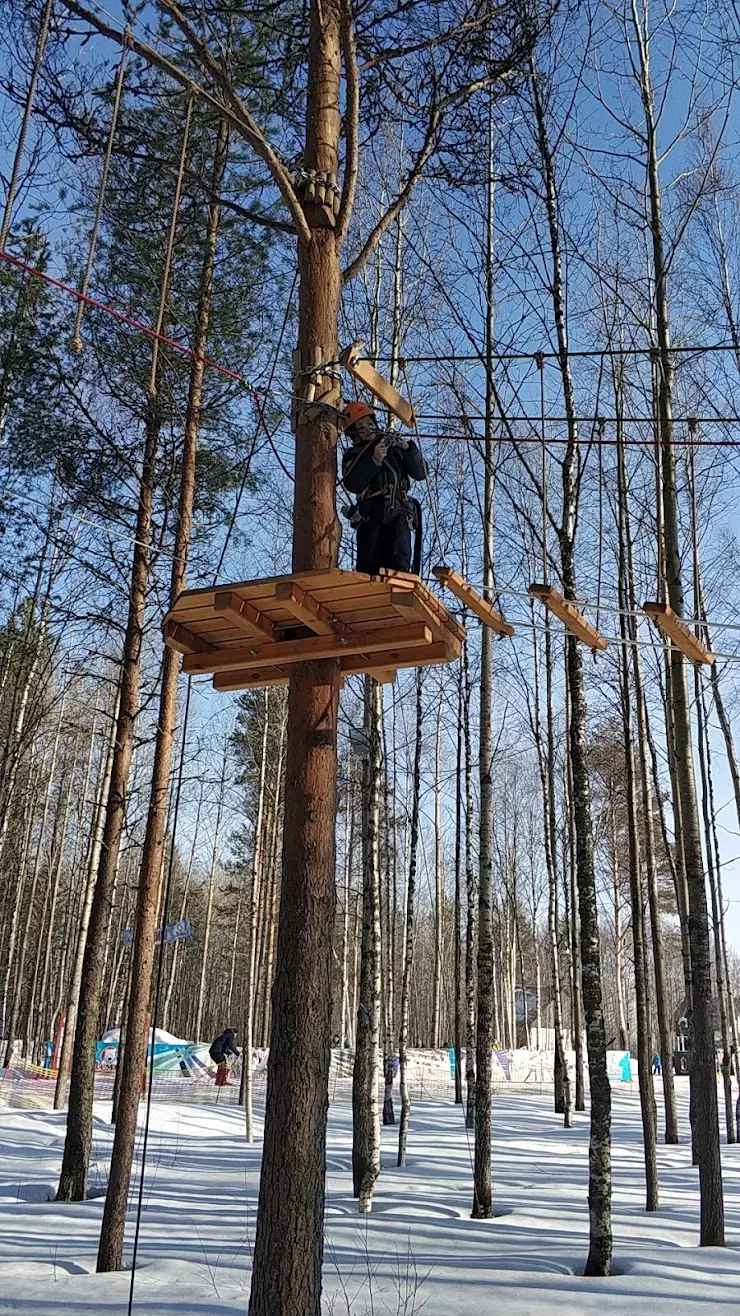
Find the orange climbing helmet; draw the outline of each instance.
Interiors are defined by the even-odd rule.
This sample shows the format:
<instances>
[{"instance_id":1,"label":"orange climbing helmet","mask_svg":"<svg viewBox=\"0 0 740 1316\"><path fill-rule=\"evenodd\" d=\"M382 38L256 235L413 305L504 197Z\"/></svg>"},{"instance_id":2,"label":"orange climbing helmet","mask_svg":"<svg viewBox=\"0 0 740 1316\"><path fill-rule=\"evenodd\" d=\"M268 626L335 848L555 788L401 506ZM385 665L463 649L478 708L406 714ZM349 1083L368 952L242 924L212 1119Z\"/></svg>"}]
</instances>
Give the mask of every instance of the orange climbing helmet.
<instances>
[{"instance_id":1,"label":"orange climbing helmet","mask_svg":"<svg viewBox=\"0 0 740 1316\"><path fill-rule=\"evenodd\" d=\"M367 403L363 401L355 401L347 404L344 410L345 424L345 428L349 428L359 420L366 417L375 417L374 409Z\"/></svg>"}]
</instances>

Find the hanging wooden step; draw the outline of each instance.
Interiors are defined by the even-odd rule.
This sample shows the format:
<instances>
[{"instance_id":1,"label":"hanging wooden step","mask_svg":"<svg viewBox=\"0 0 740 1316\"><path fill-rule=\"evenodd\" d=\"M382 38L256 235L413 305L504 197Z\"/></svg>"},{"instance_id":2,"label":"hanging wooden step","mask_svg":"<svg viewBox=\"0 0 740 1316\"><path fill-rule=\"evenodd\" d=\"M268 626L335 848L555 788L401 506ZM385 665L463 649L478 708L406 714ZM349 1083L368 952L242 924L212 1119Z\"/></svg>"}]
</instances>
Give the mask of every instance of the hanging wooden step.
<instances>
[{"instance_id":1,"label":"hanging wooden step","mask_svg":"<svg viewBox=\"0 0 740 1316\"><path fill-rule=\"evenodd\" d=\"M340 681L352 674L370 673L380 680L393 681L397 669L450 662L459 658L466 633L435 595L417 577L407 573L385 572L376 577L352 571L328 569L183 592L164 620L165 643L183 654L183 671L190 675L212 674L214 687L222 692L286 683L296 663L334 658L340 661Z\"/></svg>"},{"instance_id":2,"label":"hanging wooden step","mask_svg":"<svg viewBox=\"0 0 740 1316\"><path fill-rule=\"evenodd\" d=\"M368 389L376 398L408 427L413 428L416 422L415 414L412 406L374 367L371 363L361 356L364 344L361 340L352 344L340 354L339 360L343 367Z\"/></svg>"},{"instance_id":3,"label":"hanging wooden step","mask_svg":"<svg viewBox=\"0 0 740 1316\"><path fill-rule=\"evenodd\" d=\"M642 611L651 618L665 636L682 651L691 662L712 665L715 661L715 657L682 619L675 612L667 602L645 602Z\"/></svg>"},{"instance_id":4,"label":"hanging wooden step","mask_svg":"<svg viewBox=\"0 0 740 1316\"><path fill-rule=\"evenodd\" d=\"M514 627L509 624L498 611L455 570L444 566L437 566L432 569L435 578L473 612L477 615L484 624L502 636L512 636L515 632Z\"/></svg>"},{"instance_id":5,"label":"hanging wooden step","mask_svg":"<svg viewBox=\"0 0 740 1316\"><path fill-rule=\"evenodd\" d=\"M585 645L593 650L606 650L608 641L583 615L575 605L567 600L552 585L534 583L529 586L529 595L539 600Z\"/></svg>"}]
</instances>

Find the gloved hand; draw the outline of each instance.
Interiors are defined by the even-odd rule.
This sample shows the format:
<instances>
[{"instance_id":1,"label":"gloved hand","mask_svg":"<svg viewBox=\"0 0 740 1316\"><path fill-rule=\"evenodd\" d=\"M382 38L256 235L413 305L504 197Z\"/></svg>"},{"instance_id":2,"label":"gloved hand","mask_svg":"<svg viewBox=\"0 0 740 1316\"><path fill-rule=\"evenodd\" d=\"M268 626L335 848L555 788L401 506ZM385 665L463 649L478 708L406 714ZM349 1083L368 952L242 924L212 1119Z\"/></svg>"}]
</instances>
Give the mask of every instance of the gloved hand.
<instances>
[{"instance_id":1,"label":"gloved hand","mask_svg":"<svg viewBox=\"0 0 740 1316\"><path fill-rule=\"evenodd\" d=\"M398 434L396 441L398 445L402 450L406 450L409 446L409 442L408 438L404 435Z\"/></svg>"},{"instance_id":2,"label":"gloved hand","mask_svg":"<svg viewBox=\"0 0 740 1316\"><path fill-rule=\"evenodd\" d=\"M385 438L382 438L375 446L373 452L373 458L377 465L381 465L386 457L388 449L388 445Z\"/></svg>"}]
</instances>

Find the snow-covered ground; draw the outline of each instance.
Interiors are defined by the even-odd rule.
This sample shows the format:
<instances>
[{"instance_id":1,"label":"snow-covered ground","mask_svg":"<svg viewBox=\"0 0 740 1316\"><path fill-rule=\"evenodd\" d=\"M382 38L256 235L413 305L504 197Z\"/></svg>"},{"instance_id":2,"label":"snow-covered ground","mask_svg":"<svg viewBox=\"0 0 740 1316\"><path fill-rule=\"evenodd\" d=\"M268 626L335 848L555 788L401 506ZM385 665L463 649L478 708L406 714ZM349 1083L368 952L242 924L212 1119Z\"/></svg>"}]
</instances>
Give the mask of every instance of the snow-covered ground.
<instances>
[{"instance_id":1,"label":"snow-covered ground","mask_svg":"<svg viewBox=\"0 0 740 1316\"><path fill-rule=\"evenodd\" d=\"M327 1161L327 1221L324 1281L326 1313L336 1316L474 1316L551 1316L555 1312L609 1316L698 1316L712 1305L740 1313L740 1148L723 1146L728 1249L699 1250L697 1172L691 1168L689 1147L659 1148L661 1211L649 1217L644 1212L638 1102L633 1095L614 1093L614 1196L615 1274L607 1280L586 1280L580 1273L586 1256L587 1118L579 1115L576 1130L564 1132L546 1097L531 1094L495 1097L494 1180L497 1218L484 1222L470 1220L472 1150L459 1106L422 1102L413 1109L407 1169L395 1168L396 1128L383 1129L383 1169L371 1218L359 1218L351 1193L350 1160L351 1116L345 1102L331 1107ZM261 1145L246 1146L239 1109L182 1105L154 1107L134 1305L137 1316L245 1316ZM126 1312L130 1275L95 1276L94 1265L102 1207L100 1197L78 1205L50 1201L59 1168L64 1127L63 1114L1 1110L0 1115L0 1314L108 1316ZM111 1134L101 1105L96 1120L94 1179L101 1183ZM682 1132L688 1127L682 1098Z\"/></svg>"}]
</instances>

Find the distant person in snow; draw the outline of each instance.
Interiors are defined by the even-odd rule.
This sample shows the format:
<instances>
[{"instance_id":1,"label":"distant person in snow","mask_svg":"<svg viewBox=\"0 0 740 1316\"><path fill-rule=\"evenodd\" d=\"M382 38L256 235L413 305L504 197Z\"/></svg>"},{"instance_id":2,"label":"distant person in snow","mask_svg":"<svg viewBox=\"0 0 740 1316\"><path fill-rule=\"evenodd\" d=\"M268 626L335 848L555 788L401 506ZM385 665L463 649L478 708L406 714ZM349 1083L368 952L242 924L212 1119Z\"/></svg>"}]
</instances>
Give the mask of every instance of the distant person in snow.
<instances>
[{"instance_id":1,"label":"distant person in snow","mask_svg":"<svg viewBox=\"0 0 740 1316\"><path fill-rule=\"evenodd\" d=\"M238 1057L239 1053L236 1043L236 1036L233 1028L227 1028L213 1040L208 1054L217 1066L216 1086L232 1086L228 1078L229 1067L228 1062L228 1056Z\"/></svg>"}]
</instances>

